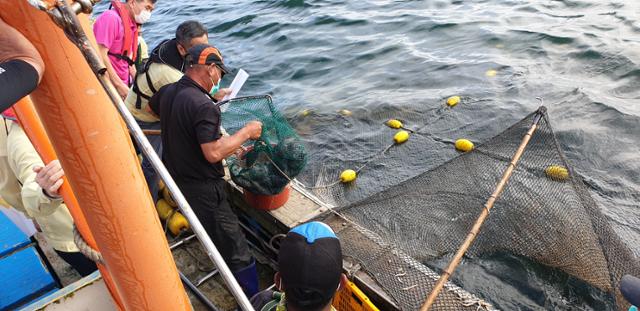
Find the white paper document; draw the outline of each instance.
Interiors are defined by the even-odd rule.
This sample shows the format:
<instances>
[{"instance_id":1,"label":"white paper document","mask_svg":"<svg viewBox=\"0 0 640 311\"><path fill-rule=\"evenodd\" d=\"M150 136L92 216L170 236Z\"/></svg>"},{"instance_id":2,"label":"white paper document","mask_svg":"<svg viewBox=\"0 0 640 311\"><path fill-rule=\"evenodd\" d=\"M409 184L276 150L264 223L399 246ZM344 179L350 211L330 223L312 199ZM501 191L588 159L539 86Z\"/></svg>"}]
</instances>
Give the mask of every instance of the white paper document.
<instances>
[{"instance_id":1,"label":"white paper document","mask_svg":"<svg viewBox=\"0 0 640 311\"><path fill-rule=\"evenodd\" d=\"M247 80L249 76L247 72L242 69L239 70L239 71L232 82L229 88L231 89L231 93L224 97L222 101L227 100L235 98L242 87Z\"/></svg>"}]
</instances>

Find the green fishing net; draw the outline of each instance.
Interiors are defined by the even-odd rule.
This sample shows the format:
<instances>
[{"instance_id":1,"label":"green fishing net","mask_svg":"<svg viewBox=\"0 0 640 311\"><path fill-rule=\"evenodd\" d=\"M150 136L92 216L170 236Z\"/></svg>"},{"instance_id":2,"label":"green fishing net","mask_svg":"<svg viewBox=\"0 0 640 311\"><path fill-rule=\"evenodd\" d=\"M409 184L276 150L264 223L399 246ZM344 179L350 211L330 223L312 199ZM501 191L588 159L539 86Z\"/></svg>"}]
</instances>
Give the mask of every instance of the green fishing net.
<instances>
[{"instance_id":1,"label":"green fishing net","mask_svg":"<svg viewBox=\"0 0 640 311\"><path fill-rule=\"evenodd\" d=\"M304 168L307 162L307 155L304 146L295 131L274 105L270 96L252 96L233 99L221 105L222 115L222 126L231 136L245 126L249 121L256 120L262 122L262 135L257 141L245 146L246 150L242 155L230 157L227 161L231 177L234 182L248 191L255 194L272 195L280 193L292 179L296 177Z\"/></svg>"}]
</instances>

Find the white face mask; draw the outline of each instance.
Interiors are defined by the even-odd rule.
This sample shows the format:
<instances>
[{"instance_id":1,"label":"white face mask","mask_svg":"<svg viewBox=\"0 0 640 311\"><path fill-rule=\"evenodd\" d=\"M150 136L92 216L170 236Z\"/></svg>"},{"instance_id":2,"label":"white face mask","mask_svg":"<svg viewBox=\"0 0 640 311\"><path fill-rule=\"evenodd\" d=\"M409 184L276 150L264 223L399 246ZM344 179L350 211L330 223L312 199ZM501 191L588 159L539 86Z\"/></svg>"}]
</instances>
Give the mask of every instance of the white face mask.
<instances>
[{"instance_id":1,"label":"white face mask","mask_svg":"<svg viewBox=\"0 0 640 311\"><path fill-rule=\"evenodd\" d=\"M151 16L151 11L147 10L148 9L143 9L139 14L135 15L135 20L137 24L144 24L149 21L149 20Z\"/></svg>"}]
</instances>

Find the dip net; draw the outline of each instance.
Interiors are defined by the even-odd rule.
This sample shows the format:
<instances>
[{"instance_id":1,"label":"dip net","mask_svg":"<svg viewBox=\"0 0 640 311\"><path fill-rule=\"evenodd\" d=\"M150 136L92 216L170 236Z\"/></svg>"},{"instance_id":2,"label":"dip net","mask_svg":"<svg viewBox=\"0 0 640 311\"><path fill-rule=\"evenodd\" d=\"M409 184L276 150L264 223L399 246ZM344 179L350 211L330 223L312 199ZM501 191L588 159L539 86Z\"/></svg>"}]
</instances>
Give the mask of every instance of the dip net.
<instances>
[{"instance_id":1,"label":"dip net","mask_svg":"<svg viewBox=\"0 0 640 311\"><path fill-rule=\"evenodd\" d=\"M243 146L246 150L242 155L228 158L228 166L232 180L238 185L255 194L272 195L280 193L290 182L289 178L294 178L304 169L307 159L306 151L299 137L279 111L275 107L269 95L236 98L222 104L222 125L229 134L234 134L244 127L246 123L255 120L262 122L262 135L254 144Z\"/></svg>"},{"instance_id":2,"label":"dip net","mask_svg":"<svg viewBox=\"0 0 640 311\"><path fill-rule=\"evenodd\" d=\"M342 204L351 191L363 191L357 181L355 185L341 185L317 188L324 176L339 175L339 170L325 167L303 175L301 179L316 182L315 187L303 186L310 194L337 204L329 215L320 217L334 228L341 239L345 256L352 258L358 265L352 269L365 272L375 280L402 310L418 310L440 275L423 264L454 253L465 238L505 171L538 112L542 115L537 128L509 180L467 255L473 257L504 253L522 256L565 273L589 285L603 297L602 305L609 309L626 310L629 306L619 292L619 282L624 274L640 275L638 259L621 239L597 206L580 177L574 172L565 158L555 137L546 114L542 108L474 149L428 171L351 204ZM479 307L493 309L491 305L448 282L432 310L475 310ZM412 135L413 143L398 147L406 151L430 153L422 142L434 140L423 135ZM376 160L379 166L398 161L391 149L387 154ZM490 302L492 297L481 297Z\"/></svg>"}]
</instances>

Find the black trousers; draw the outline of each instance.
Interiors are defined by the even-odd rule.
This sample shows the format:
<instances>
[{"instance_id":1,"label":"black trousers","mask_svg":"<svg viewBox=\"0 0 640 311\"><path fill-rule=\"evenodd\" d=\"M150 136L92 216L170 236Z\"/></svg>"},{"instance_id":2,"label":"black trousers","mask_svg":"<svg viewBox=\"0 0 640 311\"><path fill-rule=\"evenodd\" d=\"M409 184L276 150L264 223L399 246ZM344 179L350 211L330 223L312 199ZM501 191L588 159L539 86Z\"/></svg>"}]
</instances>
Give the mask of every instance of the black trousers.
<instances>
[{"instance_id":1,"label":"black trousers","mask_svg":"<svg viewBox=\"0 0 640 311\"><path fill-rule=\"evenodd\" d=\"M89 259L79 252L64 252L55 250L57 254L75 270L83 277L88 275L97 270L97 266L93 261Z\"/></svg>"},{"instance_id":2,"label":"black trousers","mask_svg":"<svg viewBox=\"0 0 640 311\"><path fill-rule=\"evenodd\" d=\"M208 234L220 252L231 271L237 271L252 264L253 259L248 246L246 238L240 227L238 218L232 210L227 199L224 180L219 179L205 182L195 183L177 183L180 189Z\"/></svg>"}]
</instances>

